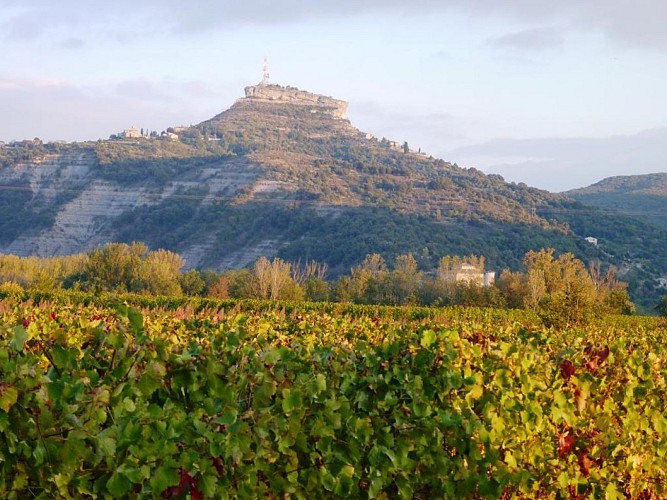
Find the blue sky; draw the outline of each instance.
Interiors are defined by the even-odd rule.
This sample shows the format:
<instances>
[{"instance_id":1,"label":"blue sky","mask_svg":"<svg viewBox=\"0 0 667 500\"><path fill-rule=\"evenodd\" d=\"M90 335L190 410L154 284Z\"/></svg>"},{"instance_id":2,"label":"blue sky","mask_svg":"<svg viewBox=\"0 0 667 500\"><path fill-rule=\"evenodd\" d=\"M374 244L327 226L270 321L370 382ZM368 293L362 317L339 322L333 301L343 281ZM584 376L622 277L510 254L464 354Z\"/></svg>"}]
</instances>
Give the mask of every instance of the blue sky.
<instances>
[{"instance_id":1,"label":"blue sky","mask_svg":"<svg viewBox=\"0 0 667 500\"><path fill-rule=\"evenodd\" d=\"M364 131L399 141L457 164L503 175L505 179L555 191L587 185L609 176L667 171L667 3L660 0L505 0L322 1L294 0L196 1L0 0L0 37L4 53L0 61L0 141L39 137L45 140L93 140L133 126L159 131L174 125L193 124L219 113L243 95L243 87L260 81L263 57L269 58L272 81L347 100L351 122Z\"/></svg>"}]
</instances>

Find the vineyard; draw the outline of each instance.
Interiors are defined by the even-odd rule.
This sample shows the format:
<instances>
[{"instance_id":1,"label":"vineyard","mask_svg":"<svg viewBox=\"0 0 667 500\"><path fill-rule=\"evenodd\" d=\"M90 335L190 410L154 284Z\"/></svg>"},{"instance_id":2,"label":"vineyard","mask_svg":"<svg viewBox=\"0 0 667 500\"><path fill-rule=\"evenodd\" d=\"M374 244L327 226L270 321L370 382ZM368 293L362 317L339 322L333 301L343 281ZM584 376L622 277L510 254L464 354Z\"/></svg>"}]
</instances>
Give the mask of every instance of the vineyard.
<instances>
[{"instance_id":1,"label":"vineyard","mask_svg":"<svg viewBox=\"0 0 667 500\"><path fill-rule=\"evenodd\" d=\"M660 318L610 317L585 327L548 329L530 312L463 308L436 309L242 301L184 300L63 294L45 297L5 294L0 302L0 495L4 498L414 498L665 498L667 494L666 341L667 323Z\"/></svg>"}]
</instances>

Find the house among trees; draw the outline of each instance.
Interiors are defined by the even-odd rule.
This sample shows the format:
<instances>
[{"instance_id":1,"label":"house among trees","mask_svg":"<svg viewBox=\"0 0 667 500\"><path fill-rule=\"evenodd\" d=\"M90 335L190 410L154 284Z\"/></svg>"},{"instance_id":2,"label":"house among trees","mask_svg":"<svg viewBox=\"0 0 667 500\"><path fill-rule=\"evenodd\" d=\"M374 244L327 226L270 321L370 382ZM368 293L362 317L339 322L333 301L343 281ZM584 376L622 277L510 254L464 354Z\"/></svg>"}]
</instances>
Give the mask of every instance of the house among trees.
<instances>
[{"instance_id":1,"label":"house among trees","mask_svg":"<svg viewBox=\"0 0 667 500\"><path fill-rule=\"evenodd\" d=\"M132 128L123 131L121 135L121 137L126 138L140 138L141 136L141 132L135 127L130 127Z\"/></svg>"},{"instance_id":2,"label":"house among trees","mask_svg":"<svg viewBox=\"0 0 667 500\"><path fill-rule=\"evenodd\" d=\"M587 242L595 246L599 245L598 244L598 239L594 237L589 236L584 238Z\"/></svg>"},{"instance_id":3,"label":"house among trees","mask_svg":"<svg viewBox=\"0 0 667 500\"><path fill-rule=\"evenodd\" d=\"M168 131L164 131L161 133L161 137L174 141L178 141L179 139L179 135L175 133Z\"/></svg>"},{"instance_id":4,"label":"house among trees","mask_svg":"<svg viewBox=\"0 0 667 500\"><path fill-rule=\"evenodd\" d=\"M486 272L478 266L465 262L460 263L456 263L440 275L440 278L446 282L459 283L474 284L487 287L493 285L495 281L495 272Z\"/></svg>"}]
</instances>

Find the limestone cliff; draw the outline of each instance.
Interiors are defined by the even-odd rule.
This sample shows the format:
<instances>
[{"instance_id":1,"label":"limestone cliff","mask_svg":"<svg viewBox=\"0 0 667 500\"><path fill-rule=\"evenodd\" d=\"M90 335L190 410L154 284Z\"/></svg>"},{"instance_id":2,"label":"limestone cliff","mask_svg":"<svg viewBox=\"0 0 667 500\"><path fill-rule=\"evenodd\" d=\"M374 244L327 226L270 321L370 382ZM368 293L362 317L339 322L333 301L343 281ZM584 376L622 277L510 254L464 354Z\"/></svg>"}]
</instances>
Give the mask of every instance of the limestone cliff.
<instances>
[{"instance_id":1,"label":"limestone cliff","mask_svg":"<svg viewBox=\"0 0 667 500\"><path fill-rule=\"evenodd\" d=\"M245 88L246 99L279 102L284 102L285 104L315 106L322 109L322 111L338 119L344 119L347 109L348 103L344 101L300 90L294 87L289 86L285 87L278 85L261 84L254 86L249 86Z\"/></svg>"}]
</instances>

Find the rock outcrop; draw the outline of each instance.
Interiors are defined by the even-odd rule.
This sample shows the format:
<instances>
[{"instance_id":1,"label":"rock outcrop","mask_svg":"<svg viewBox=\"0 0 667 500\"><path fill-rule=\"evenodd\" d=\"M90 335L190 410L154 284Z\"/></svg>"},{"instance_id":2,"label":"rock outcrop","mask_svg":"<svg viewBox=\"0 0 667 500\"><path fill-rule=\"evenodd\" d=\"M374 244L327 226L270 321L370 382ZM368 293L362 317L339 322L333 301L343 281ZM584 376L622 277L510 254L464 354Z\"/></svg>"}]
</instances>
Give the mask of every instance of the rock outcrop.
<instances>
[{"instance_id":1,"label":"rock outcrop","mask_svg":"<svg viewBox=\"0 0 667 500\"><path fill-rule=\"evenodd\" d=\"M319 108L324 112L338 119L344 119L347 111L348 102L300 90L297 88L289 86L285 87L278 85L260 84L255 86L249 86L245 88L246 99L255 100L277 102L288 104L297 105L313 106Z\"/></svg>"}]
</instances>

